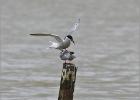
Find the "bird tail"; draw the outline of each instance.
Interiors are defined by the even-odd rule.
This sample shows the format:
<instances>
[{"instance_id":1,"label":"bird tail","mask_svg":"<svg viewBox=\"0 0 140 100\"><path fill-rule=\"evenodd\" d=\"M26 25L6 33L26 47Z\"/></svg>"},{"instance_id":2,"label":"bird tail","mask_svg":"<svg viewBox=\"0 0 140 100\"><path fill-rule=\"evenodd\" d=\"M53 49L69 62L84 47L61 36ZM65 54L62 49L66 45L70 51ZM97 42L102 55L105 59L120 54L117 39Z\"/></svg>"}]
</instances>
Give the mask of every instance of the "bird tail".
<instances>
[{"instance_id":1,"label":"bird tail","mask_svg":"<svg viewBox=\"0 0 140 100\"><path fill-rule=\"evenodd\" d=\"M48 47L51 48L57 48L58 44L54 42L50 41L48 41L52 44Z\"/></svg>"}]
</instances>

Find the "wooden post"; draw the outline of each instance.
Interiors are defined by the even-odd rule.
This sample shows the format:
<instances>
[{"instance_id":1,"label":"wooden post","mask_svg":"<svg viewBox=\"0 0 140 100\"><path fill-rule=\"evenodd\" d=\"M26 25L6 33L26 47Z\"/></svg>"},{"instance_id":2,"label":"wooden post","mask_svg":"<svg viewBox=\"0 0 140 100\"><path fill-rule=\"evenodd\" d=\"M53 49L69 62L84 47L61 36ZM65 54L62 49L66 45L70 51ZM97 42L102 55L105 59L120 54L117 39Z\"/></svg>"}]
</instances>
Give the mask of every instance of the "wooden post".
<instances>
[{"instance_id":1,"label":"wooden post","mask_svg":"<svg viewBox=\"0 0 140 100\"><path fill-rule=\"evenodd\" d=\"M63 63L63 67L61 77L60 87L58 100L73 100L74 86L75 86L76 76L77 68L74 64L70 63Z\"/></svg>"}]
</instances>

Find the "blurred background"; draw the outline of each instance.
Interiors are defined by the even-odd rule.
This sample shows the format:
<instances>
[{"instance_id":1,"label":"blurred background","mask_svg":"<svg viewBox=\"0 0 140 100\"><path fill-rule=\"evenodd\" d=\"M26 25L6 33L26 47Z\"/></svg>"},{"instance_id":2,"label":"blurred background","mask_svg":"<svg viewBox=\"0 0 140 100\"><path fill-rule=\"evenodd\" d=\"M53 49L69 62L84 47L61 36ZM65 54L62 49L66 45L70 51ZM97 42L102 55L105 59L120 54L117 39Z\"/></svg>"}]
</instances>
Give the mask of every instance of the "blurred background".
<instances>
[{"instance_id":1,"label":"blurred background","mask_svg":"<svg viewBox=\"0 0 140 100\"><path fill-rule=\"evenodd\" d=\"M0 80L0 96L1 100L57 100L58 96L60 79L61 76L62 64L64 62L59 59L59 51L52 49L47 49L49 45L49 41L56 41L50 37L33 37L28 34L41 32L46 33L51 33L59 35L63 37L65 36L65 33L69 31L75 21L79 18L81 19L80 28L73 35L76 45L71 45L70 50L74 50L77 58L73 62L78 68L77 77L74 95L74 100L139 100L140 85L139 84L139 53L138 44L139 46L140 18L139 10L140 8L140 0L0 0L0 29L1 57Z\"/></svg>"}]
</instances>

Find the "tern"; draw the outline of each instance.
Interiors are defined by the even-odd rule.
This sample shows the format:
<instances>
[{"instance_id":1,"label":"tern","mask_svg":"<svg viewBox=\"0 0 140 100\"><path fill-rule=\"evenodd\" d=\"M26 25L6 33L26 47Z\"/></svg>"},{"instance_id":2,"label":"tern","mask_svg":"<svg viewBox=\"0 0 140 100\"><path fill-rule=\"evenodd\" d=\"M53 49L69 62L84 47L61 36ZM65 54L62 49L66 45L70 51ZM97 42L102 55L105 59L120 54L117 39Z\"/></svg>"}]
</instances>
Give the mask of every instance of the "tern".
<instances>
[{"instance_id":1,"label":"tern","mask_svg":"<svg viewBox=\"0 0 140 100\"><path fill-rule=\"evenodd\" d=\"M74 57L74 52L73 52L66 50L62 50L64 51L60 52L60 56L61 60L65 60L66 63L67 59L69 61L71 61L77 57L75 55Z\"/></svg>"},{"instance_id":2,"label":"tern","mask_svg":"<svg viewBox=\"0 0 140 100\"><path fill-rule=\"evenodd\" d=\"M75 23L74 24L72 28L71 29L63 39L61 38L57 35L53 34L48 34L50 33L47 34L43 33L39 33L31 34L29 35L38 36L50 36L56 39L57 42L55 42L49 41L53 44L52 45L48 47L51 48L57 49L63 51L63 49L65 49L69 47L71 42L73 42L75 45L75 43L71 34L76 31L79 25L80 21L80 19L77 19L79 20Z\"/></svg>"}]
</instances>

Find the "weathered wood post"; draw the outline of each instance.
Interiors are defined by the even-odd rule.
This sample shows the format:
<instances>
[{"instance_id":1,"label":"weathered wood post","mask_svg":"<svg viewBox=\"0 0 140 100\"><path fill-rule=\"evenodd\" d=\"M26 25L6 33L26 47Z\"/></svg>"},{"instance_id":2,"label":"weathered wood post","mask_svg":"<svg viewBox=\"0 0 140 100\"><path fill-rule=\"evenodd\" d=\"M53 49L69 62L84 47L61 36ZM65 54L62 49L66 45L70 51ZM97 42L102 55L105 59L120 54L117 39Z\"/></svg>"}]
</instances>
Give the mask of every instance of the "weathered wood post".
<instances>
[{"instance_id":1,"label":"weathered wood post","mask_svg":"<svg viewBox=\"0 0 140 100\"><path fill-rule=\"evenodd\" d=\"M58 100L73 100L74 87L75 85L76 77L77 67L72 63L63 63L63 67L61 77L60 87L59 92Z\"/></svg>"}]
</instances>

